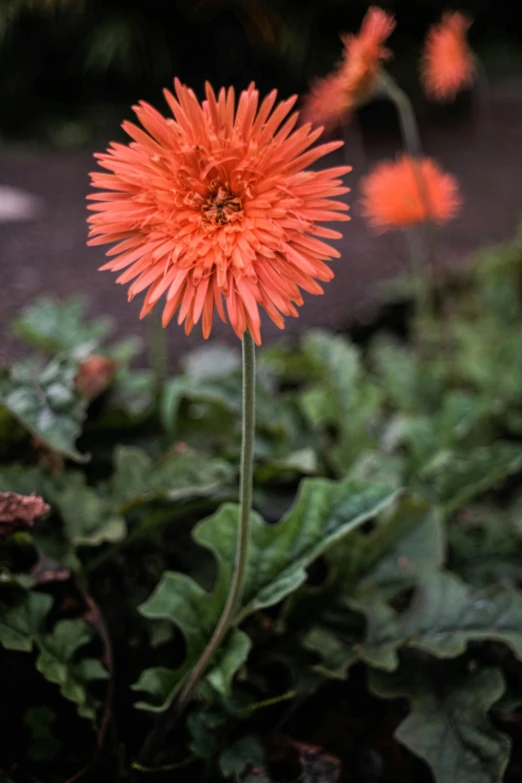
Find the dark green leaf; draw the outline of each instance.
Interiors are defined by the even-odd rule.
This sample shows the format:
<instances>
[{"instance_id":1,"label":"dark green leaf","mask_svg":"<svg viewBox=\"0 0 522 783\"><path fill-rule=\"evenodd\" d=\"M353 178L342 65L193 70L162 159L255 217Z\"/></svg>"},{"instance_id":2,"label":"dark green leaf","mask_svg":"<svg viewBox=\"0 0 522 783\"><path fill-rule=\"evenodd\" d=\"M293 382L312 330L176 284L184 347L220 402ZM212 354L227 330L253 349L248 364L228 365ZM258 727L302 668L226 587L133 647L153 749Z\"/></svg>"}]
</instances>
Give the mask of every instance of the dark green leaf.
<instances>
[{"instance_id":1,"label":"dark green leaf","mask_svg":"<svg viewBox=\"0 0 522 783\"><path fill-rule=\"evenodd\" d=\"M17 363L0 374L0 401L21 424L50 448L76 461L85 461L85 457L80 454L75 447L75 442L79 435L85 416L87 401L73 387L78 364L70 359L55 359L43 367L30 362Z\"/></svg>"},{"instance_id":2,"label":"dark green leaf","mask_svg":"<svg viewBox=\"0 0 522 783\"><path fill-rule=\"evenodd\" d=\"M411 581L414 574L426 568L436 568L442 563L444 545L440 514L425 501L406 496L386 514L382 514L375 522L371 532L356 531L347 541L341 542L327 555L335 570L335 584L352 592L362 579L364 583L377 584L383 588L400 588Z\"/></svg>"},{"instance_id":3,"label":"dark green leaf","mask_svg":"<svg viewBox=\"0 0 522 783\"><path fill-rule=\"evenodd\" d=\"M11 606L0 606L0 643L7 649L29 652L32 650L34 641L41 634L46 617L53 603L53 598L49 594L34 592L26 592L20 601Z\"/></svg>"},{"instance_id":4,"label":"dark green leaf","mask_svg":"<svg viewBox=\"0 0 522 783\"><path fill-rule=\"evenodd\" d=\"M113 500L122 509L138 504L160 499L175 501L196 496L204 496L225 485L230 483L234 475L234 469L224 460L209 458L189 449L177 453L173 452L155 462L140 448L128 446L121 446L116 449L115 458L115 473L113 479Z\"/></svg>"},{"instance_id":5,"label":"dark green leaf","mask_svg":"<svg viewBox=\"0 0 522 783\"><path fill-rule=\"evenodd\" d=\"M461 783L501 783L509 758L510 742L508 738L494 729L487 718L487 713L504 692L504 680L498 669L465 669L461 663L437 665L410 659L396 673L388 674L372 671L369 676L370 687L378 695L385 698L407 698L410 702L410 714L397 730L396 737L413 752L428 763L437 783L453 781Z\"/></svg>"},{"instance_id":6,"label":"dark green leaf","mask_svg":"<svg viewBox=\"0 0 522 783\"><path fill-rule=\"evenodd\" d=\"M59 685L62 696L77 704L79 716L94 719L96 713L97 703L88 692L87 688L90 682L94 680L106 679L109 675L98 660L91 658L82 658L78 660L76 656L77 651L91 640L93 636L92 629L79 619L58 621L51 632L39 639L40 654L37 660L36 666L43 676L51 682Z\"/></svg>"},{"instance_id":7,"label":"dark green leaf","mask_svg":"<svg viewBox=\"0 0 522 783\"><path fill-rule=\"evenodd\" d=\"M330 546L392 503L396 496L395 491L383 486L350 481L339 483L318 479L304 480L295 506L278 525L268 525L256 514L252 514L247 577L238 621L260 608L276 604L300 586L305 580L307 566ZM169 619L181 629L185 637L187 654L184 664L175 673L164 669L146 670L135 687L163 700L159 706L140 703L141 707L157 710L165 710L174 697L184 678L204 649L220 617L230 585L236 542L238 511L236 506L227 503L213 516L201 523L194 532L195 540L213 552L219 567L219 575L213 592L209 594L189 577L179 573L166 572L151 598L141 607L141 612L150 619Z\"/></svg>"},{"instance_id":8,"label":"dark green leaf","mask_svg":"<svg viewBox=\"0 0 522 783\"><path fill-rule=\"evenodd\" d=\"M98 546L105 542L115 542L120 541L126 536L126 526L124 518L115 512L111 501L99 495L92 489L86 485L84 475L77 472L71 472L63 489L56 492L56 504L63 519L66 535L73 547L86 546Z\"/></svg>"},{"instance_id":9,"label":"dark green leaf","mask_svg":"<svg viewBox=\"0 0 522 783\"><path fill-rule=\"evenodd\" d=\"M424 493L442 504L447 512L452 512L479 494L500 485L511 475L518 472L522 466L522 447L512 443L499 441L488 446L479 447L468 451L463 455L448 451L439 453L416 475Z\"/></svg>"},{"instance_id":10,"label":"dark green leaf","mask_svg":"<svg viewBox=\"0 0 522 783\"><path fill-rule=\"evenodd\" d=\"M366 640L360 647L360 655L376 665L391 670L398 665L397 649L405 645L417 648L441 658L450 658L462 655L469 641L494 640L503 643L510 647L518 658L522 661L522 594L510 586L496 586L483 590L473 589L455 576L445 572L433 572L419 575L419 586L410 607L401 615L390 608L377 593L373 592L359 596L351 603L366 614L368 622Z\"/></svg>"},{"instance_id":11,"label":"dark green leaf","mask_svg":"<svg viewBox=\"0 0 522 783\"><path fill-rule=\"evenodd\" d=\"M240 739L223 751L219 759L219 763L221 774L226 778L232 777L236 780L239 779L248 767L252 766L257 768L263 766L266 762L264 749L257 737L247 736Z\"/></svg>"},{"instance_id":12,"label":"dark green leaf","mask_svg":"<svg viewBox=\"0 0 522 783\"><path fill-rule=\"evenodd\" d=\"M43 297L24 308L13 322L13 330L18 337L34 347L56 354L85 346L96 348L112 330L112 320L106 317L99 317L90 321L85 320L86 300L82 297L76 297L63 302L47 297Z\"/></svg>"}]
</instances>

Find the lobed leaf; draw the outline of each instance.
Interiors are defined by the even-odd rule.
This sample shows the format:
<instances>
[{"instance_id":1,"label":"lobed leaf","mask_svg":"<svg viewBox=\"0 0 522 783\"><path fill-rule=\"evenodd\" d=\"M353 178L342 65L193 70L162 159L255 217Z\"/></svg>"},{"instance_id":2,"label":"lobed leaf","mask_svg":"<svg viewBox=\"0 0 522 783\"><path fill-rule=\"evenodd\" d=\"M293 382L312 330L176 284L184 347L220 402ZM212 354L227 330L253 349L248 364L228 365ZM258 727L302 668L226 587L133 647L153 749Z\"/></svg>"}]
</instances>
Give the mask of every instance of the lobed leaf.
<instances>
[{"instance_id":1,"label":"lobed leaf","mask_svg":"<svg viewBox=\"0 0 522 783\"><path fill-rule=\"evenodd\" d=\"M49 594L34 592L26 592L20 601L11 606L0 605L0 642L6 649L29 652L33 649L33 644L43 631L44 622L53 602L52 598Z\"/></svg>"},{"instance_id":2,"label":"lobed leaf","mask_svg":"<svg viewBox=\"0 0 522 783\"><path fill-rule=\"evenodd\" d=\"M237 617L238 622L256 610L276 604L300 586L306 580L306 568L330 546L393 503L396 497L396 491L384 486L352 481L337 483L324 479L303 480L296 503L284 519L276 525L267 525L256 513L252 514L249 560L242 604ZM169 572L165 573L153 594L140 608L142 614L151 620L168 619L180 628L185 637L186 659L178 670L155 669L144 672L134 689L146 691L155 698L156 704L139 703L139 707L157 711L165 710L172 701L184 678L204 649L218 621L225 603L231 578L235 552L238 509L235 505L225 504L213 516L201 523L194 531L194 539L213 553L218 566L218 575L213 592L209 594L192 579L184 574Z\"/></svg>"},{"instance_id":3,"label":"lobed leaf","mask_svg":"<svg viewBox=\"0 0 522 783\"><path fill-rule=\"evenodd\" d=\"M39 639L40 654L36 663L37 669L47 680L60 686L60 690L63 696L77 705L79 715L93 720L96 714L97 703L88 692L87 687L92 680L107 679L108 674L98 659L83 658L79 660L75 658L77 651L91 640L93 636L92 629L79 619L58 621L51 632Z\"/></svg>"},{"instance_id":4,"label":"lobed leaf","mask_svg":"<svg viewBox=\"0 0 522 783\"><path fill-rule=\"evenodd\" d=\"M234 475L234 470L229 463L217 458L206 457L188 448L181 452L172 452L161 459L154 461L140 448L128 446L118 446L115 453L115 471L113 478L112 498L119 508L125 509L136 504L144 503L159 499L175 501L196 496L204 496L230 482Z\"/></svg>"},{"instance_id":5,"label":"lobed leaf","mask_svg":"<svg viewBox=\"0 0 522 783\"><path fill-rule=\"evenodd\" d=\"M361 657L376 666L390 670L398 666L398 649L403 646L414 647L441 658L454 658L464 653L469 642L491 640L504 643L522 660L522 594L511 586L495 586L482 590L474 589L449 572L433 572L419 575L418 589L409 608L401 614L397 613L375 592L357 598L352 604L364 612L368 622L366 638L358 650Z\"/></svg>"},{"instance_id":6,"label":"lobed leaf","mask_svg":"<svg viewBox=\"0 0 522 783\"><path fill-rule=\"evenodd\" d=\"M505 685L500 669L466 669L460 662L441 666L414 658L408 660L393 675L370 670L369 683L374 693L384 698L407 698L410 703L410 714L400 725L395 735L405 746L428 763L437 783L456 781L460 783L501 783L509 759L510 743L508 737L494 729L488 719L487 712L503 694Z\"/></svg>"}]
</instances>

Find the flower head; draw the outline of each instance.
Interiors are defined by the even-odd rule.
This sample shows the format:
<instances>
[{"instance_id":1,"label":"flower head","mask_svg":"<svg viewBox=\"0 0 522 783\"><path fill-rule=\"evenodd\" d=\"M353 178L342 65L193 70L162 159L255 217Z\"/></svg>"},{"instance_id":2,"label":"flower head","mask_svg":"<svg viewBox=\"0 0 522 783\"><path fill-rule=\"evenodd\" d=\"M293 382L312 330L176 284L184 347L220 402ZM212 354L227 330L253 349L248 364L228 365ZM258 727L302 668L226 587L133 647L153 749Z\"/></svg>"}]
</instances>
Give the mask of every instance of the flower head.
<instances>
[{"instance_id":1,"label":"flower head","mask_svg":"<svg viewBox=\"0 0 522 783\"><path fill-rule=\"evenodd\" d=\"M459 190L457 180L451 175L443 172L434 160L427 158L417 160L406 154L395 161L382 161L361 182L362 200L362 212L374 228L381 230L400 228L429 220L440 223L446 222L455 216L460 206Z\"/></svg>"},{"instance_id":2,"label":"flower head","mask_svg":"<svg viewBox=\"0 0 522 783\"><path fill-rule=\"evenodd\" d=\"M395 22L392 16L382 9L372 6L367 11L358 34L346 34L341 36L344 45L342 59L333 72L313 85L304 107L304 116L308 119L318 122L331 129L345 122L356 107L365 101L376 89L381 63L392 56L391 51L382 45L394 30Z\"/></svg>"},{"instance_id":3,"label":"flower head","mask_svg":"<svg viewBox=\"0 0 522 783\"><path fill-rule=\"evenodd\" d=\"M49 506L45 503L41 497L34 495L25 496L12 492L0 492L0 539L19 531L33 529L37 517L41 516L49 511Z\"/></svg>"},{"instance_id":4,"label":"flower head","mask_svg":"<svg viewBox=\"0 0 522 783\"><path fill-rule=\"evenodd\" d=\"M427 35L421 65L423 83L428 96L440 101L447 101L453 99L458 92L472 83L475 72L475 64L473 55L467 43L467 32L471 24L471 18L459 12L446 12L443 16L441 22L432 26Z\"/></svg>"},{"instance_id":5,"label":"flower head","mask_svg":"<svg viewBox=\"0 0 522 783\"><path fill-rule=\"evenodd\" d=\"M127 145L113 143L106 153L97 156L101 166L111 173L92 173L92 183L103 191L91 195L90 244L118 243L107 252L113 258L101 269L124 270L117 282L130 283L129 298L147 290L141 316L148 314L164 294L163 326L167 325L176 311L188 334L201 318L204 338L209 336L215 308L224 321L227 315L238 338L248 329L257 343L261 343L259 306L283 329L283 315L297 316L297 307L303 303L300 288L315 295L323 292L317 281L328 281L334 276L326 261L340 254L322 239L341 238L341 234L318 224L348 219L346 203L333 199L347 192L340 179L351 167L339 167L318 171L306 167L343 144L337 141L309 149L323 131L306 125L295 131L297 112L287 117L297 98L290 98L276 106L276 91L271 92L259 106L259 95L253 84L241 94L236 108L233 87L216 95L207 83L205 101L200 105L194 93L176 80L176 97L164 91L175 119L167 119L146 103L134 108L144 130L126 121L122 126L134 141Z\"/></svg>"}]
</instances>

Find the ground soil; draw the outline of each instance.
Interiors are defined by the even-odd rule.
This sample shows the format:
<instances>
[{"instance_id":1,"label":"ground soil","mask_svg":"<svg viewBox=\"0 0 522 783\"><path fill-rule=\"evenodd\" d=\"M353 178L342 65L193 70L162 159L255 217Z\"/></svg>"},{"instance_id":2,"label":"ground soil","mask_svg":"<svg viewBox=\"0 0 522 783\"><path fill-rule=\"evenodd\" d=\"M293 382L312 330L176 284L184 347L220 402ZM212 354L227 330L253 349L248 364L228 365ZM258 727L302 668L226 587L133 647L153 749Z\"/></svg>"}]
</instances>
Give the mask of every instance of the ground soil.
<instances>
[{"instance_id":1,"label":"ground soil","mask_svg":"<svg viewBox=\"0 0 522 783\"><path fill-rule=\"evenodd\" d=\"M37 295L48 294L64 297L81 292L92 299L92 312L112 314L119 334L143 334L144 328L138 319L140 304L138 298L128 305L125 288L115 284L112 273L96 271L103 261L103 248L86 248L85 195L88 190L88 172L93 169L92 151L16 151L7 148L0 156L0 184L22 189L42 198L42 209L34 220L0 223L0 320L6 332L0 348L0 362L19 350L8 331L8 320ZM510 240L522 216L522 83L497 85L493 90L490 116L470 108L457 116L433 109L422 125L424 150L460 179L464 205L460 217L438 231L437 251L440 262L449 266L466 261L479 246ZM335 262L336 279L326 286L324 297L307 296L298 319L288 319L286 332L294 336L312 325L342 330L355 322L368 321L374 316L380 283L408 270L404 238L400 233L377 235L369 230L357 211L358 181L364 170L379 158L395 154L400 139L388 115L381 133L373 115L363 148L355 124L348 134L346 155L354 170L347 178L352 190L348 197L352 207L352 221L345 225L344 238L338 245L343 257ZM171 359L203 342L197 328L188 339L174 322L168 330ZM235 340L229 329L216 320L212 340ZM281 333L268 321L263 336L270 341ZM332 154L330 163L341 162L342 152Z\"/></svg>"}]
</instances>

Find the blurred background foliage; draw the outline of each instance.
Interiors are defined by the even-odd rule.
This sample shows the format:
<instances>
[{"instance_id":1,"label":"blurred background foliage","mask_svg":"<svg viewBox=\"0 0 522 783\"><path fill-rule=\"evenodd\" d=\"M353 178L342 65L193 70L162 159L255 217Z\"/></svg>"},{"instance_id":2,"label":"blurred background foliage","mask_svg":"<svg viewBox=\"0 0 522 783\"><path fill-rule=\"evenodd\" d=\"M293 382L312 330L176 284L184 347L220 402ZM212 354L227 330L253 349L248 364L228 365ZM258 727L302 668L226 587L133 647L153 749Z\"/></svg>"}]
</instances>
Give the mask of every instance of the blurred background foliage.
<instances>
[{"instance_id":1,"label":"blurred background foliage","mask_svg":"<svg viewBox=\"0 0 522 783\"><path fill-rule=\"evenodd\" d=\"M113 129L130 104L141 98L157 102L160 88L171 83L174 74L199 89L207 78L217 86L232 83L241 89L253 78L264 92L277 84L283 93L306 91L311 78L328 70L340 55L339 31L356 30L369 3L365 0L0 0L0 102L0 132L4 138L16 137L68 145L87 143ZM475 17L471 35L472 44L485 61L491 74L522 72L522 41L520 4L509 0L463 0L458 6ZM445 0L386 0L380 4L396 14L399 24L391 42L396 55L393 66L415 85L415 63L427 26L437 19L448 4Z\"/></svg>"}]
</instances>

